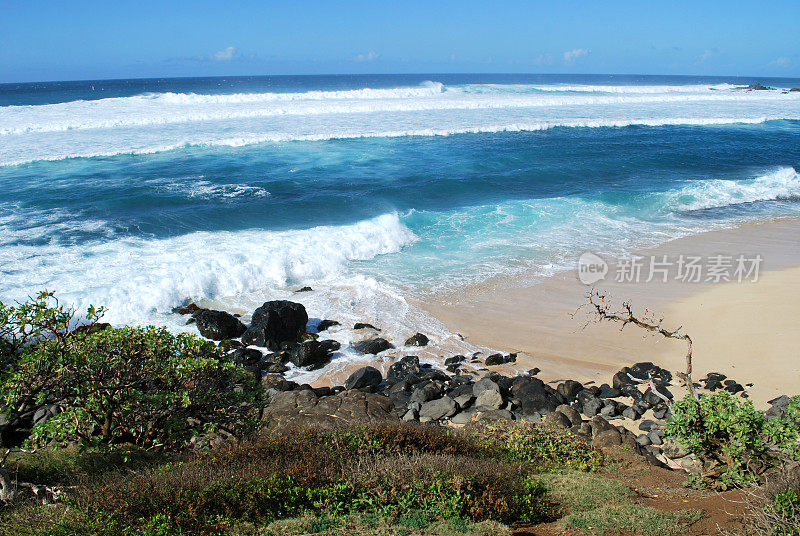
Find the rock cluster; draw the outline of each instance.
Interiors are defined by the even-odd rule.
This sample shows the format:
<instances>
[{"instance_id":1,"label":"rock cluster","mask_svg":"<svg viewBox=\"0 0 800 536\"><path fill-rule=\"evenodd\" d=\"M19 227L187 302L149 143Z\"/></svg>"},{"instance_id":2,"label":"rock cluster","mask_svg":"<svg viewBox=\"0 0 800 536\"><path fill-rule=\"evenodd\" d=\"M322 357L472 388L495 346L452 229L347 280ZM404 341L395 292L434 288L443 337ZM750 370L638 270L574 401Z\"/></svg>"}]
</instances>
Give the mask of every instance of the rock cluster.
<instances>
[{"instance_id":1,"label":"rock cluster","mask_svg":"<svg viewBox=\"0 0 800 536\"><path fill-rule=\"evenodd\" d=\"M288 301L271 301L264 304L253 313L250 325L245 326L231 314L188 306L184 312L193 316L202 335L217 340L241 337L241 343L225 340L234 359L261 379L270 402L263 418L277 427L303 423L316 426L333 426L337 423L398 419L457 426L478 420L521 420L566 429L599 447L625 445L657 464L696 470L700 462L679 445L664 438L664 422L671 417L670 410L672 373L650 362L642 362L624 367L613 376L610 383L587 385L570 379L553 386L536 377L538 368L517 376L504 376L487 368L516 362L516 354L473 354L471 359L459 354L444 360L445 371L424 363L411 354L396 360L384 375L372 366L359 368L348 377L343 386L314 388L288 381L280 375L289 363L312 369L324 366L339 347L338 341L307 338L308 315L301 304ZM710 391L721 389L746 397L745 387L720 373L711 372L696 385ZM362 354L378 354L395 347L388 339L374 336L352 344L353 349ZM777 416L786 411L788 396L774 400L767 416ZM429 339L425 334L416 333L405 341L405 347L427 346ZM316 325L318 333L340 324L333 320L322 320ZM380 329L368 323L356 323L352 329L378 333ZM271 352L265 355L246 345L268 348ZM467 363L474 369L467 372Z\"/></svg>"}]
</instances>

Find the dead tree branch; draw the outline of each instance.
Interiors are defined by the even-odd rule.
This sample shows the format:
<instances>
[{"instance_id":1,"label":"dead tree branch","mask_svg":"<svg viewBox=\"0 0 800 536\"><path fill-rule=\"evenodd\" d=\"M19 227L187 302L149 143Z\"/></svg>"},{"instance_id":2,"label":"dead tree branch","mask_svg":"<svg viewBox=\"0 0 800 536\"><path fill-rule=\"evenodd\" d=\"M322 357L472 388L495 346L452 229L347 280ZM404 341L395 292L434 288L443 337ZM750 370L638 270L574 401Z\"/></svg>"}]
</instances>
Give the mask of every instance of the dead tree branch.
<instances>
[{"instance_id":1,"label":"dead tree branch","mask_svg":"<svg viewBox=\"0 0 800 536\"><path fill-rule=\"evenodd\" d=\"M597 322L609 321L621 324L620 331L630 324L650 332L661 335L666 338L684 341L687 346L686 357L686 372L677 371L676 375L695 399L699 399L692 380L692 357L693 345L691 337L685 333L681 333L682 326L670 331L663 327L663 318L654 317L646 310L643 316L637 316L633 311L632 304L628 301L622 302L621 308L617 309L612 306L610 298L593 288L587 296L588 303L583 305L590 310L590 316L595 318ZM656 389L652 376L647 380L653 392L658 396L665 399Z\"/></svg>"}]
</instances>

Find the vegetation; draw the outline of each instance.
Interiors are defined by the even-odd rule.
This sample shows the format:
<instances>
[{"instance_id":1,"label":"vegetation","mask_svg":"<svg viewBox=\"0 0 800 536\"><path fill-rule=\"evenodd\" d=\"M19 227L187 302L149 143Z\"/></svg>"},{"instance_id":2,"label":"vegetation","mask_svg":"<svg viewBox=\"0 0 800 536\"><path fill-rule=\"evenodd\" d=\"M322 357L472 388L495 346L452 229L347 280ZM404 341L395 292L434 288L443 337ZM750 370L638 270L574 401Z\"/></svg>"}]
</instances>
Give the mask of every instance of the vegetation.
<instances>
[{"instance_id":1,"label":"vegetation","mask_svg":"<svg viewBox=\"0 0 800 536\"><path fill-rule=\"evenodd\" d=\"M764 486L747 494L747 518L749 533L759 536L791 536L800 534L800 466L793 463L784 463L778 472L770 477Z\"/></svg>"},{"instance_id":2,"label":"vegetation","mask_svg":"<svg viewBox=\"0 0 800 536\"><path fill-rule=\"evenodd\" d=\"M680 532L689 524L700 518L701 513L693 510L681 510L674 512L666 512L650 507L638 505L633 501L635 494L633 490L618 480L592 473L572 471L564 473L554 473L543 475L542 480L546 487L549 497L561 506L565 515L560 523L567 528L593 534L615 534L626 533L650 536L664 536Z\"/></svg>"},{"instance_id":3,"label":"vegetation","mask_svg":"<svg viewBox=\"0 0 800 536\"><path fill-rule=\"evenodd\" d=\"M487 438L427 426L394 424L329 431L299 431L275 438L260 438L221 449L209 450L151 464L132 473L113 471L93 475L74 497L59 508L21 507L5 518L2 531L18 534L35 526L46 527L32 534L50 534L107 536L173 534L237 534L247 530L260 534L277 522L291 518L316 519L323 514L337 520L328 527L332 533L356 519L373 516L396 528L398 533L416 524L454 531L479 530L483 522L528 523L551 520L554 510L537 475L539 469L533 462L515 463L491 457L499 445L489 445ZM61 469L46 471L39 467L38 472L60 475Z\"/></svg>"},{"instance_id":4,"label":"vegetation","mask_svg":"<svg viewBox=\"0 0 800 536\"><path fill-rule=\"evenodd\" d=\"M709 463L711 467L701 475L701 482L723 489L755 483L766 470L776 465L784 458L798 459L798 438L800 431L800 397L794 397L788 407L786 417L768 420L763 412L757 410L749 400L739 400L725 390L714 393L700 395L698 399L688 396L672 405L673 419L667 422L666 432L677 439L691 451Z\"/></svg>"},{"instance_id":5,"label":"vegetation","mask_svg":"<svg viewBox=\"0 0 800 536\"><path fill-rule=\"evenodd\" d=\"M256 421L253 409L259 397L258 385L246 371L229 360L211 343L187 334L173 335L164 328L113 328L95 324L104 310L90 307L85 317L89 324L76 327L73 312L59 305L52 293L41 293L36 299L13 307L0 303L0 338L5 366L0 381L1 391L0 411L11 424L31 422L30 447L73 442L90 443L127 443L149 448L180 448L194 435L220 430L235 436L244 436L254 430ZM47 410L38 418L32 411L43 406Z\"/></svg>"}]
</instances>

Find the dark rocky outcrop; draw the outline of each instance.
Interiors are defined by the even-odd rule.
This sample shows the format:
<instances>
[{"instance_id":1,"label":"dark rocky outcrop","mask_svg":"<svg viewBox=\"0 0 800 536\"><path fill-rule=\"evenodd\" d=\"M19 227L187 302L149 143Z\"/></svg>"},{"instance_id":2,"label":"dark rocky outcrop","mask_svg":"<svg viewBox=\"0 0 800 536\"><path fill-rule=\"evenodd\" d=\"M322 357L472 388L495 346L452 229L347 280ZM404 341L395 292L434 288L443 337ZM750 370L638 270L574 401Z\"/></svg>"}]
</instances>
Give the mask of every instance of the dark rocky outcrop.
<instances>
[{"instance_id":1,"label":"dark rocky outcrop","mask_svg":"<svg viewBox=\"0 0 800 536\"><path fill-rule=\"evenodd\" d=\"M354 324L353 329L355 330L366 329L370 329L376 331L381 331L381 330L373 325L368 323L359 322Z\"/></svg>"},{"instance_id":2,"label":"dark rocky outcrop","mask_svg":"<svg viewBox=\"0 0 800 536\"><path fill-rule=\"evenodd\" d=\"M206 338L218 341L240 337L245 332L247 328L239 319L224 311L210 310L201 310L194 318L199 331L202 336Z\"/></svg>"},{"instance_id":3,"label":"dark rocky outcrop","mask_svg":"<svg viewBox=\"0 0 800 536\"><path fill-rule=\"evenodd\" d=\"M298 345L289 355L289 360L297 366L304 367L318 368L324 365L330 361L331 346L324 343L329 341L307 340Z\"/></svg>"},{"instance_id":4,"label":"dark rocky outcrop","mask_svg":"<svg viewBox=\"0 0 800 536\"><path fill-rule=\"evenodd\" d=\"M353 348L358 352L362 354L376 354L395 347L385 339L381 338L375 338L358 342L353 344Z\"/></svg>"},{"instance_id":5,"label":"dark rocky outcrop","mask_svg":"<svg viewBox=\"0 0 800 536\"><path fill-rule=\"evenodd\" d=\"M318 325L317 326L317 330L318 332L325 331L331 327L337 326L341 324L338 321L325 319L325 320L320 321Z\"/></svg>"},{"instance_id":6,"label":"dark rocky outcrop","mask_svg":"<svg viewBox=\"0 0 800 536\"><path fill-rule=\"evenodd\" d=\"M486 366L495 366L504 364L504 359L502 354L497 353L488 356L485 361Z\"/></svg>"},{"instance_id":7,"label":"dark rocky outcrop","mask_svg":"<svg viewBox=\"0 0 800 536\"><path fill-rule=\"evenodd\" d=\"M304 306L299 303L283 300L266 302L253 313L250 326L241 338L245 344L266 347L274 351L279 350L283 343L299 341L301 334L305 332L308 320L308 316Z\"/></svg>"},{"instance_id":8,"label":"dark rocky outcrop","mask_svg":"<svg viewBox=\"0 0 800 536\"><path fill-rule=\"evenodd\" d=\"M291 429L299 427L334 428L339 426L363 423L395 421L399 420L389 399L383 396L356 390L346 391L328 396L319 396L311 389L284 391L276 394L264 411L263 418L269 429Z\"/></svg>"},{"instance_id":9,"label":"dark rocky outcrop","mask_svg":"<svg viewBox=\"0 0 800 536\"><path fill-rule=\"evenodd\" d=\"M417 333L409 338L405 341L405 346L426 346L429 342L429 338L425 335L421 333Z\"/></svg>"},{"instance_id":10,"label":"dark rocky outcrop","mask_svg":"<svg viewBox=\"0 0 800 536\"><path fill-rule=\"evenodd\" d=\"M416 356L405 356L399 361L391 365L387 373L387 381L390 383L394 383L402 381L409 381L413 383L414 380L419 380L420 368L419 358Z\"/></svg>"},{"instance_id":11,"label":"dark rocky outcrop","mask_svg":"<svg viewBox=\"0 0 800 536\"><path fill-rule=\"evenodd\" d=\"M437 420L454 415L457 410L456 402L451 398L446 396L441 398L423 403L419 411L419 417L421 421L430 420Z\"/></svg>"},{"instance_id":12,"label":"dark rocky outcrop","mask_svg":"<svg viewBox=\"0 0 800 536\"><path fill-rule=\"evenodd\" d=\"M350 375L345 382L344 386L346 390L358 389L362 389L366 388L371 389L376 388L383 380L381 373L373 367L369 366L365 366L357 370Z\"/></svg>"}]
</instances>

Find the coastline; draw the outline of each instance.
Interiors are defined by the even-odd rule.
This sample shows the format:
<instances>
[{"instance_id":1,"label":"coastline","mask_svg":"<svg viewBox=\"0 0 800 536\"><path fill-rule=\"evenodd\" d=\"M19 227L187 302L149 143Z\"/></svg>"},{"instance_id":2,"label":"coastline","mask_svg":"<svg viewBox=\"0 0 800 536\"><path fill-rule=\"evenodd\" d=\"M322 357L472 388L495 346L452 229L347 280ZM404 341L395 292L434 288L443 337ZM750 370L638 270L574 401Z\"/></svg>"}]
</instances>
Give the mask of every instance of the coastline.
<instances>
[{"instance_id":1,"label":"coastline","mask_svg":"<svg viewBox=\"0 0 800 536\"><path fill-rule=\"evenodd\" d=\"M617 300L629 300L641 314L643 307L663 318L665 327L673 329L681 325L694 341L694 375L695 382L709 372L720 372L748 387L747 394L759 407L778 395L800 391L800 368L795 351L800 344L800 333L793 325L800 316L800 304L790 297L800 295L800 218L746 224L732 229L716 230L674 240L636 253L641 256L718 255L763 257L758 281L686 283L682 281L622 283L612 279L618 265L610 264L607 278L593 287ZM524 279L491 281L417 304L473 344L521 354L516 364L490 368L504 374L539 367L539 377L551 383L568 379L603 384L621 367L646 360L673 371L684 369L685 343L653 336L632 328L620 331L619 326L593 323L579 309L591 287L581 284L574 270L552 276L537 284L524 283Z\"/></svg>"}]
</instances>

